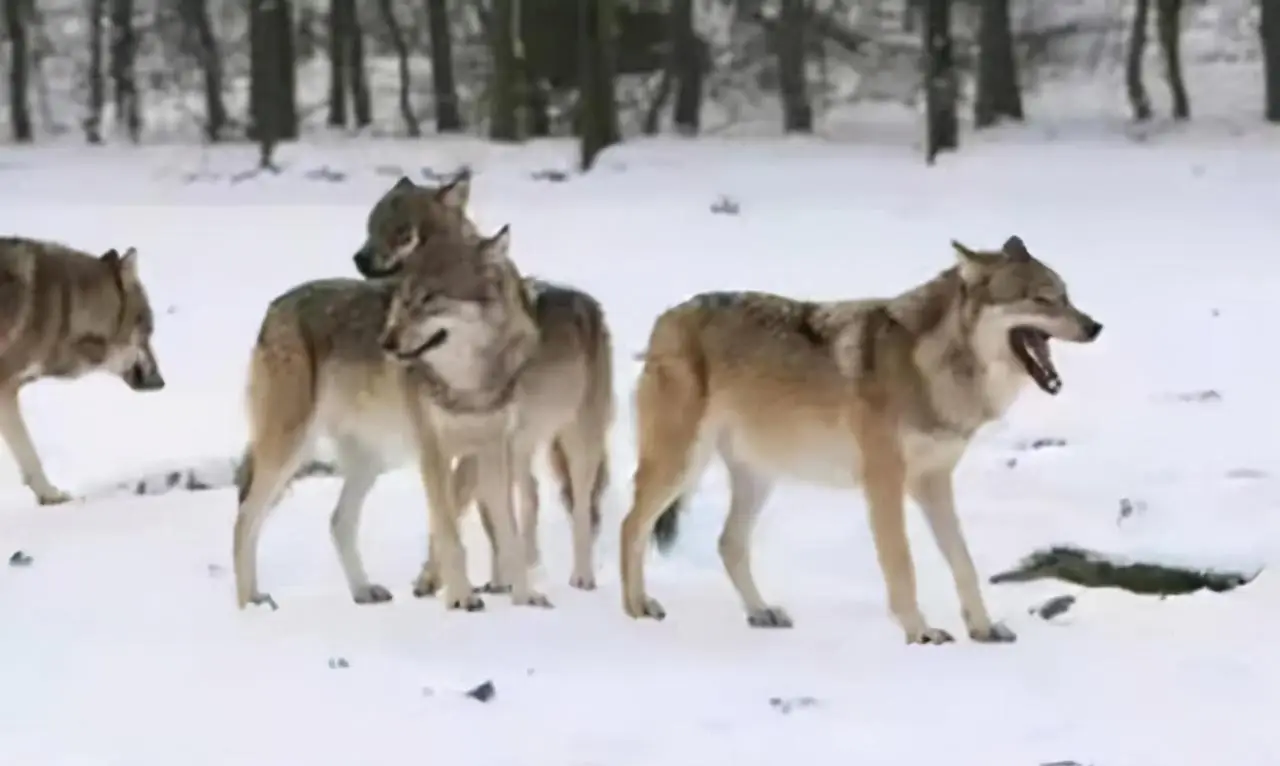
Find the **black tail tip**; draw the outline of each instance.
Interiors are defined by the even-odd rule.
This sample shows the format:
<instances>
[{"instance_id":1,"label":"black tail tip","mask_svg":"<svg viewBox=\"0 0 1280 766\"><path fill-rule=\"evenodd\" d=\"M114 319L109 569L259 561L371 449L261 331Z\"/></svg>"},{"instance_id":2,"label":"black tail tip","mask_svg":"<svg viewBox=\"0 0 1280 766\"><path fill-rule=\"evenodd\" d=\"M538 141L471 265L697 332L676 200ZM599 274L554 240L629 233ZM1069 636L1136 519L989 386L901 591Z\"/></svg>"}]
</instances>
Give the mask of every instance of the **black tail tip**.
<instances>
[{"instance_id":1,"label":"black tail tip","mask_svg":"<svg viewBox=\"0 0 1280 766\"><path fill-rule=\"evenodd\" d=\"M659 552L665 554L673 548L679 533L679 515L683 506L683 499L677 499L666 508L658 518L653 530L653 539Z\"/></svg>"}]
</instances>

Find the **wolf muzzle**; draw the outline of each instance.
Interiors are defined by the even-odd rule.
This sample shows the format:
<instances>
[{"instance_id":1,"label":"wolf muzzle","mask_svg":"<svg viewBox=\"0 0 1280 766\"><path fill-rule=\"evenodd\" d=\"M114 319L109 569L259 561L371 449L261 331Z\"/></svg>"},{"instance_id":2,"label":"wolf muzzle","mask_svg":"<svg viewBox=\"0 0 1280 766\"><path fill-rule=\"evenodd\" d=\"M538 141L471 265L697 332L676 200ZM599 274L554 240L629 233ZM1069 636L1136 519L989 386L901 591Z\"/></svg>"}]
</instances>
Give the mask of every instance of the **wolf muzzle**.
<instances>
[{"instance_id":1,"label":"wolf muzzle","mask_svg":"<svg viewBox=\"0 0 1280 766\"><path fill-rule=\"evenodd\" d=\"M122 376L125 382L132 390L144 392L162 390L165 386L165 382L157 367L138 363L130 367Z\"/></svg>"}]
</instances>

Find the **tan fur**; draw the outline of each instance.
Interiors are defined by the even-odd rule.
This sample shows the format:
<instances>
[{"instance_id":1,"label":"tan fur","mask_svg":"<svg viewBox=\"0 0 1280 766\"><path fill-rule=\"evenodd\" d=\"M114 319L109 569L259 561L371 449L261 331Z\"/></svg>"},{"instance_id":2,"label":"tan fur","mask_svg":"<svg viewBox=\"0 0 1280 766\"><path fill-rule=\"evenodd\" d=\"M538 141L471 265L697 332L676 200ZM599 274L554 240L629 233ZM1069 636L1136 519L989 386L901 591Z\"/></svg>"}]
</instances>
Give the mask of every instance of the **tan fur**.
<instances>
[{"instance_id":1,"label":"tan fur","mask_svg":"<svg viewBox=\"0 0 1280 766\"><path fill-rule=\"evenodd\" d=\"M123 256L113 249L99 257L58 244L12 237L0 239L0 433L19 466L24 482L42 505L61 503L71 498L49 481L19 409L19 391L25 384L43 378L73 379L95 371L109 372L122 378L134 391L160 390L165 385L150 344L154 320L148 298L137 271L137 252L131 247Z\"/></svg>"},{"instance_id":2,"label":"tan fur","mask_svg":"<svg viewBox=\"0 0 1280 766\"><path fill-rule=\"evenodd\" d=\"M967 631L977 641L1011 641L1015 634L989 617L954 507L952 474L977 428L1001 417L1029 376L1008 346L1011 327L1035 327L1055 338L1080 342L1093 340L1102 327L1071 305L1059 275L1031 256L1015 236L999 252L975 252L955 243L958 264L929 282L891 299L812 303L761 293L702 294L665 312L654 325L636 395L639 458L633 506L621 526L621 564L625 612L634 617L663 618L663 608L645 593L643 572L645 547L660 516L693 485L711 457L719 454L729 470L732 503L718 546L724 565L753 626L790 627L790 616L761 597L751 572L749 543L752 527L776 479L789 478L835 487L863 487L890 609L911 643L938 643L951 640L950 634L930 626L917 606L914 568L905 531L904 494L920 505L954 577Z\"/></svg>"},{"instance_id":3,"label":"tan fur","mask_svg":"<svg viewBox=\"0 0 1280 766\"><path fill-rule=\"evenodd\" d=\"M313 440L324 435L334 442L345 481L330 527L354 599L360 604L387 601L391 593L367 580L355 542L360 507L377 476L416 454L427 495L431 526L431 563L425 566L414 593L429 595L442 579L450 608L477 609L483 602L471 592L457 530L457 513L473 494L483 501L495 554L495 583L509 585L515 603L546 605L548 600L528 587L524 551L515 543L510 497L514 466L510 451L528 442L517 437L551 426L562 442L590 433L589 443L602 445L610 411L597 406L558 411L565 390L577 389L588 399L601 379L596 369L577 378L575 337L557 319L541 329L530 314L527 286L505 256L482 258L468 252L496 245L450 234L433 237L404 261L400 278L393 280L328 280L304 284L275 300L269 309L253 356L248 393L251 438L241 484L241 501L235 536L237 598L241 606L265 598L258 589L255 558L260 525ZM392 356L421 346L420 328L436 323L450 328L447 342L408 361ZM569 451L572 476L603 476L591 455L602 461L605 453L583 449ZM574 496L575 520L585 516L589 533L593 482L584 479L582 497ZM607 333L600 334L590 348L609 358ZM588 544L583 583L591 578Z\"/></svg>"}]
</instances>

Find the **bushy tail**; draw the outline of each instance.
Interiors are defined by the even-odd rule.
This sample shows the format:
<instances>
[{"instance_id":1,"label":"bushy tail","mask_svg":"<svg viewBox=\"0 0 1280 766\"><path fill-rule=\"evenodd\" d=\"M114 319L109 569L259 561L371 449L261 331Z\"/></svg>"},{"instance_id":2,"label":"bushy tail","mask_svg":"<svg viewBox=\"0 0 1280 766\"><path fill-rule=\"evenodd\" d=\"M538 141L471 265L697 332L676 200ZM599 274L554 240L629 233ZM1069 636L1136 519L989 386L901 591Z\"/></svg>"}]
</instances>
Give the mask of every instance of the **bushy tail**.
<instances>
[{"instance_id":1,"label":"bushy tail","mask_svg":"<svg viewBox=\"0 0 1280 766\"><path fill-rule=\"evenodd\" d=\"M679 533L679 516L685 505L685 498L682 496L671 502L658 518L655 524L653 532L653 540L659 552L665 555L669 553L676 543Z\"/></svg>"},{"instance_id":2,"label":"bushy tail","mask_svg":"<svg viewBox=\"0 0 1280 766\"><path fill-rule=\"evenodd\" d=\"M246 499L254 478L254 466L251 448L246 448L235 468L234 480L238 493L238 503L243 504Z\"/></svg>"}]
</instances>

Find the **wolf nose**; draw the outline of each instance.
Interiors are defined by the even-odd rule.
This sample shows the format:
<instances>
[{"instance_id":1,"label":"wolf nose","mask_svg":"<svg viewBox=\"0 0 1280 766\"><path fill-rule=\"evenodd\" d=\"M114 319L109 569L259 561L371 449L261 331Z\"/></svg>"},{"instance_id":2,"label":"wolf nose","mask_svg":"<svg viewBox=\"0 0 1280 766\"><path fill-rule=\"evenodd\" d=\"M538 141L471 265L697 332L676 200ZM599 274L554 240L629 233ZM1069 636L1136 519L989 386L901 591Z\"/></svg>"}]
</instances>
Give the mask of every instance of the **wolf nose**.
<instances>
[{"instance_id":1,"label":"wolf nose","mask_svg":"<svg viewBox=\"0 0 1280 766\"><path fill-rule=\"evenodd\" d=\"M384 334L380 339L380 345L384 352L395 352L397 349L397 344L394 338L391 334Z\"/></svg>"},{"instance_id":2,"label":"wolf nose","mask_svg":"<svg viewBox=\"0 0 1280 766\"><path fill-rule=\"evenodd\" d=\"M1087 341L1093 341L1099 336L1103 328L1102 324L1094 320L1090 319L1085 328L1085 336Z\"/></svg>"}]
</instances>

